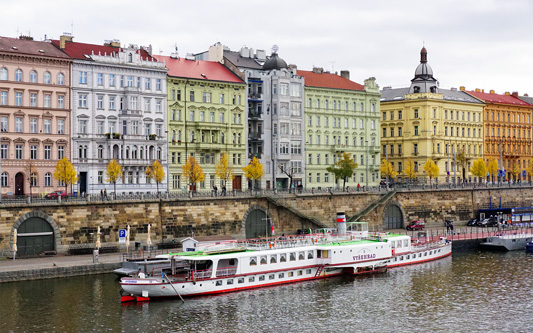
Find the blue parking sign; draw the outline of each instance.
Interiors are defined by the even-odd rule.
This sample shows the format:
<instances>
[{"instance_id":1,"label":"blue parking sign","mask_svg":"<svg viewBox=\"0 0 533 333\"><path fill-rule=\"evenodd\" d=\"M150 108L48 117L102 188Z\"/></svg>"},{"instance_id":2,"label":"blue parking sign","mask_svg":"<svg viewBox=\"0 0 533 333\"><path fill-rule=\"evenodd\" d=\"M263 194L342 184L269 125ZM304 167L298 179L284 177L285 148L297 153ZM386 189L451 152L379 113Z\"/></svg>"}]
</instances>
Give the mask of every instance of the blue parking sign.
<instances>
[{"instance_id":1,"label":"blue parking sign","mask_svg":"<svg viewBox=\"0 0 533 333\"><path fill-rule=\"evenodd\" d=\"M522 172L522 177L525 178L527 177L527 173L524 169Z\"/></svg>"},{"instance_id":2,"label":"blue parking sign","mask_svg":"<svg viewBox=\"0 0 533 333\"><path fill-rule=\"evenodd\" d=\"M126 243L126 229L119 229L119 244L123 244Z\"/></svg>"}]
</instances>

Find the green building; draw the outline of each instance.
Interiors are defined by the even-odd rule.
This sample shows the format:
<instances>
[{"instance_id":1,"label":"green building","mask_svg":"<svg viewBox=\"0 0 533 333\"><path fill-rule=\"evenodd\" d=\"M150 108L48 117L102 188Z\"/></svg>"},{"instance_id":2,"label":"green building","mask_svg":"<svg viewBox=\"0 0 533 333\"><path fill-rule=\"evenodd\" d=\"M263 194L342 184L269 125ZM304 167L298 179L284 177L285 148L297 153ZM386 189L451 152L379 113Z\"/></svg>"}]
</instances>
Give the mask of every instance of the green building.
<instances>
[{"instance_id":1,"label":"green building","mask_svg":"<svg viewBox=\"0 0 533 333\"><path fill-rule=\"evenodd\" d=\"M324 72L322 68L314 68L312 72L299 70L297 74L305 78L305 131L306 135L305 144L306 159L305 163L306 189L322 189L330 187L342 187L344 181L335 179L334 175L326 170L328 166L332 166L343 152L349 153L358 166L352 177L345 184L350 187L365 186L376 186L380 180L380 138L379 134L380 124L380 93L374 77L366 80L364 86L349 80L349 71L341 71L341 75Z\"/></svg>"},{"instance_id":2,"label":"green building","mask_svg":"<svg viewBox=\"0 0 533 333\"><path fill-rule=\"evenodd\" d=\"M168 120L167 131L169 146L169 191L185 191L189 188L200 191L213 189L215 184L220 191L225 186L227 191L236 190L245 190L247 182L243 178L242 168L246 165L245 96L246 86L244 82L220 63L196 60L174 56L158 56L158 61L164 61L168 69L167 83L168 103ZM204 181L194 185L188 184L182 174L188 156L193 156L202 168L205 175ZM236 177L225 185L215 174L215 167L224 153L228 154L230 164Z\"/></svg>"}]
</instances>

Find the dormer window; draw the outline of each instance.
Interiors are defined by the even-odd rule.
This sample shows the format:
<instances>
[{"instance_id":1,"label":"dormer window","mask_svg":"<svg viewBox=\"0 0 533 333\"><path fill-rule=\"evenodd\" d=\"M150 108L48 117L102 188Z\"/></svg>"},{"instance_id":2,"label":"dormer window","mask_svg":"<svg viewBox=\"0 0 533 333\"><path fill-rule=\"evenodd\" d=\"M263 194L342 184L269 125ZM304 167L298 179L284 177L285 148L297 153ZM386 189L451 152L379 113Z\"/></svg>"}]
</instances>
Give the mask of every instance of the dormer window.
<instances>
[{"instance_id":1,"label":"dormer window","mask_svg":"<svg viewBox=\"0 0 533 333\"><path fill-rule=\"evenodd\" d=\"M128 62L131 62L129 63L133 62L133 57L132 53L129 53L128 56Z\"/></svg>"},{"instance_id":2,"label":"dormer window","mask_svg":"<svg viewBox=\"0 0 533 333\"><path fill-rule=\"evenodd\" d=\"M414 88L414 93L419 93L420 91L420 87L416 86Z\"/></svg>"}]
</instances>

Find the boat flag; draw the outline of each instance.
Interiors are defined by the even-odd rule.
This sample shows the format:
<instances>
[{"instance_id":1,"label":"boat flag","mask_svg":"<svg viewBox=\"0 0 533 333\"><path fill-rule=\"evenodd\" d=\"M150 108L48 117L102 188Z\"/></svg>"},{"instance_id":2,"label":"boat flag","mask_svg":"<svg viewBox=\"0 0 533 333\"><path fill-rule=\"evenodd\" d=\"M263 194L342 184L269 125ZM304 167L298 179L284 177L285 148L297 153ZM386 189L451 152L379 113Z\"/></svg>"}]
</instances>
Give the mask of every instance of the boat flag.
<instances>
[{"instance_id":1,"label":"boat flag","mask_svg":"<svg viewBox=\"0 0 533 333\"><path fill-rule=\"evenodd\" d=\"M274 226L272 220L272 218L270 218L270 223L271 235L274 235L275 234L274 230Z\"/></svg>"}]
</instances>

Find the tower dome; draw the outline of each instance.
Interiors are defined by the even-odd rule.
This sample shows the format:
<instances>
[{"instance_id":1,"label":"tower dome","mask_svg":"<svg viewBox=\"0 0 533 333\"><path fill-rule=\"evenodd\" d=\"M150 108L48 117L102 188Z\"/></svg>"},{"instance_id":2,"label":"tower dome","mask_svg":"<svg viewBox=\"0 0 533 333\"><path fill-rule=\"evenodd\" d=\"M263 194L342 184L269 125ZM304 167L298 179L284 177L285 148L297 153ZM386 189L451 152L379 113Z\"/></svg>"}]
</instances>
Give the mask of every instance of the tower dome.
<instances>
[{"instance_id":1,"label":"tower dome","mask_svg":"<svg viewBox=\"0 0 533 333\"><path fill-rule=\"evenodd\" d=\"M438 85L437 81L433 76L433 71L431 67L427 61L427 51L425 47L422 47L420 54L420 63L417 67L415 71L415 77L411 81L412 83L410 88L409 93L424 93L429 92L434 93L438 93Z\"/></svg>"},{"instance_id":2,"label":"tower dome","mask_svg":"<svg viewBox=\"0 0 533 333\"><path fill-rule=\"evenodd\" d=\"M263 66L263 70L270 70L277 69L288 68L287 63L282 59L278 56L277 52L278 48L275 44L272 49L272 53L270 58L265 62Z\"/></svg>"}]
</instances>

